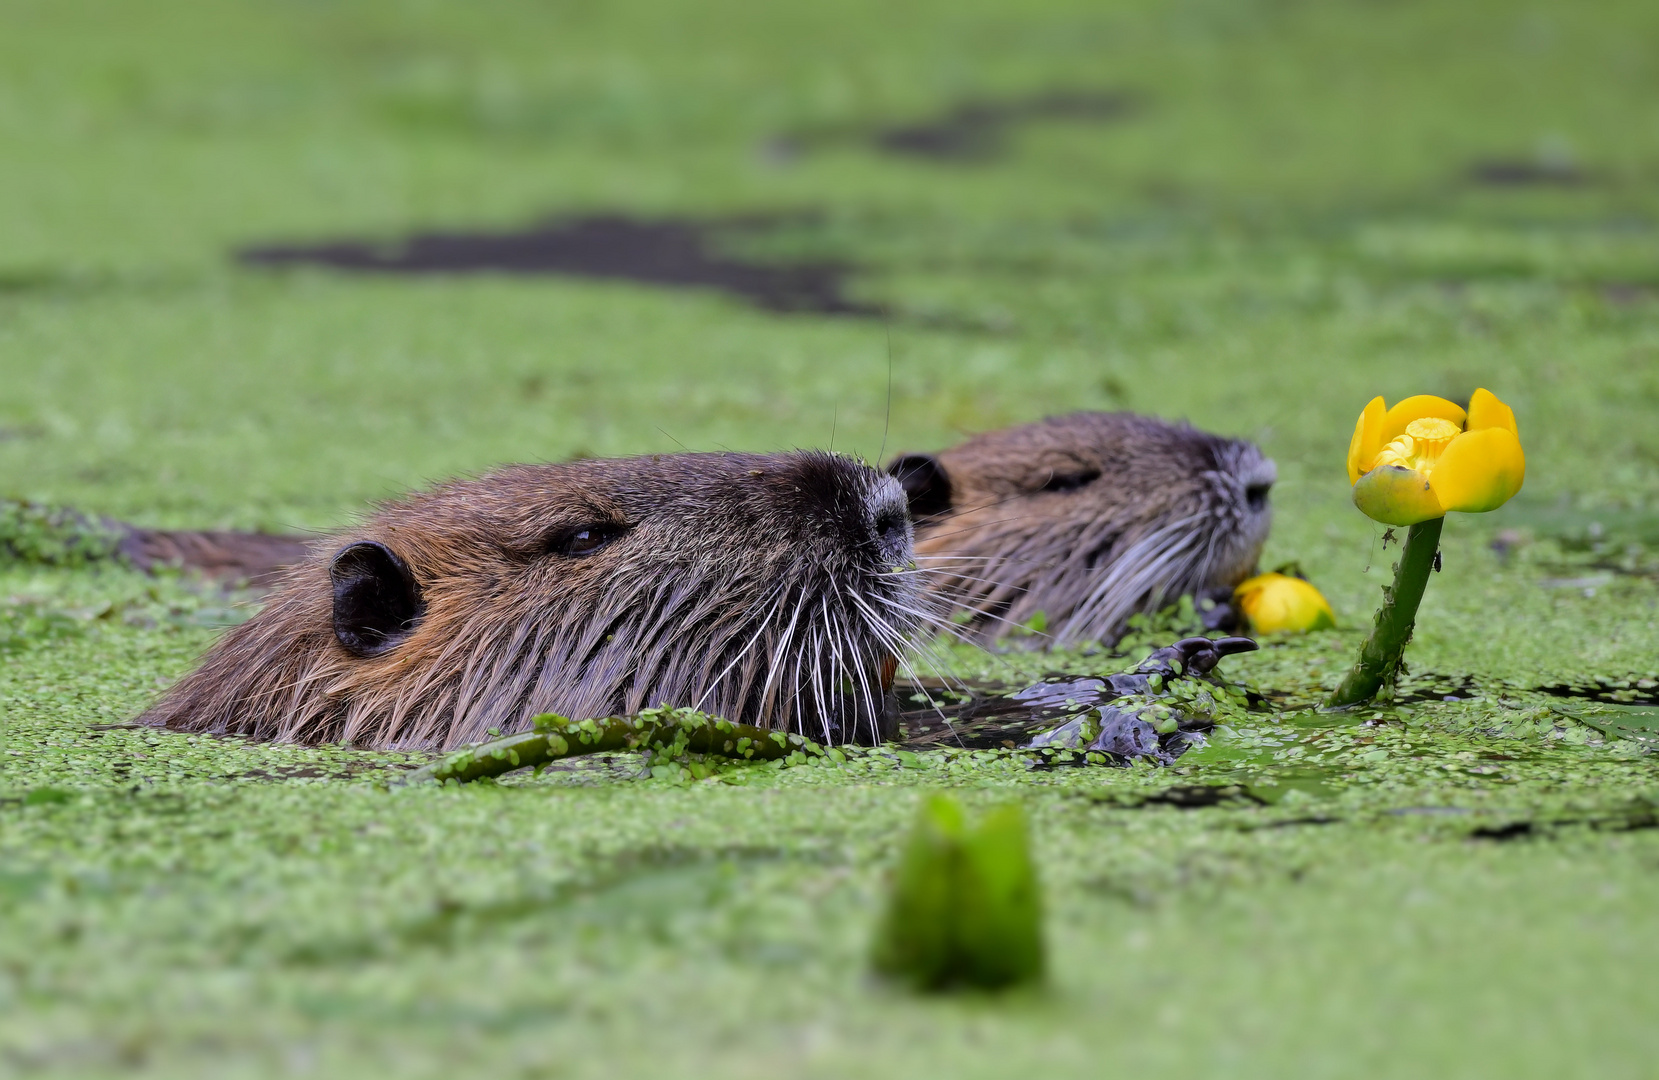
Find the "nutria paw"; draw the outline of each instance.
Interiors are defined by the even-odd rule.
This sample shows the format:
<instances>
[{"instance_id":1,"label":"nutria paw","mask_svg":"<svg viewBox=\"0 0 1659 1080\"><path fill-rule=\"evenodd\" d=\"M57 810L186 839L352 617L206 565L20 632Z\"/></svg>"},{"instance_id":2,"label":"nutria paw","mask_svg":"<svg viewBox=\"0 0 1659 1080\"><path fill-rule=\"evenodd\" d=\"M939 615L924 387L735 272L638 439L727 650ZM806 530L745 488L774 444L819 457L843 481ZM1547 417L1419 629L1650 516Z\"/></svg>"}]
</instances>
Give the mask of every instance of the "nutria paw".
<instances>
[{"instance_id":1,"label":"nutria paw","mask_svg":"<svg viewBox=\"0 0 1659 1080\"><path fill-rule=\"evenodd\" d=\"M1209 674L1224 657L1259 648L1251 638L1231 637L1217 639L1193 636L1152 652L1133 672L1101 678L1039 683L1013 696L1038 710L1068 703L1085 711L1062 725L1031 740L1026 748L1068 748L1107 755L1111 764L1126 765L1142 758L1167 766L1193 745L1200 745L1214 725L1214 718L1184 709L1174 701L1171 685L1177 679L1214 683Z\"/></svg>"}]
</instances>

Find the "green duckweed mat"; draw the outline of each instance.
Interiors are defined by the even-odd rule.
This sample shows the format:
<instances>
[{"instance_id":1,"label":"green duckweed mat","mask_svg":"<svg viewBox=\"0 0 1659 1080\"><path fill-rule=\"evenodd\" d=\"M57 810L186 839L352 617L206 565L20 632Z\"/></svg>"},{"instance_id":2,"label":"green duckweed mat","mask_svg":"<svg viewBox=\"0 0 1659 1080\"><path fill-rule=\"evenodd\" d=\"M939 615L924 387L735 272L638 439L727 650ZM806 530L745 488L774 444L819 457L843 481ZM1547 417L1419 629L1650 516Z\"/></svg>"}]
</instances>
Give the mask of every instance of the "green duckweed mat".
<instances>
[{"instance_id":1,"label":"green duckweed mat","mask_svg":"<svg viewBox=\"0 0 1659 1080\"><path fill-rule=\"evenodd\" d=\"M135 730L128 722L248 605L208 584L13 548L0 569L0 1074L27 1076L1172 1076L1647 1076L1659 1047L1659 770L1659 51L1654 5L1377 2L623 3L0 0L0 495L156 525L328 530L407 487L507 461L604 454L831 445L872 458L1071 408L1135 408L1258 440L1281 467L1267 566L1294 559L1331 598L1342 626L1224 662L1268 704L1171 769L1027 768L1007 753L874 751L802 766L732 766L696 782L622 757L457 790L387 785L422 756L251 744ZM1371 395L1466 394L1479 385L1515 406L1530 465L1525 491L1499 513L1451 519L1397 701L1342 718L1311 711L1356 649L1396 550L1348 504L1342 460L1356 414ZM944 786L975 807L1015 799L1028 811L1047 901L1052 977L1040 993L921 999L870 982L865 959L886 872L922 791ZM516 228L571 214L728 225L719 249L732 259L836 265L849 314L779 313L722 291L553 275L363 275L239 263L246 247ZM951 675L1000 682L1122 668L1123 657L948 651ZM970 145L923 154L894 131L942 128ZM1042 111L1059 94L1097 106Z\"/></svg>"}]
</instances>

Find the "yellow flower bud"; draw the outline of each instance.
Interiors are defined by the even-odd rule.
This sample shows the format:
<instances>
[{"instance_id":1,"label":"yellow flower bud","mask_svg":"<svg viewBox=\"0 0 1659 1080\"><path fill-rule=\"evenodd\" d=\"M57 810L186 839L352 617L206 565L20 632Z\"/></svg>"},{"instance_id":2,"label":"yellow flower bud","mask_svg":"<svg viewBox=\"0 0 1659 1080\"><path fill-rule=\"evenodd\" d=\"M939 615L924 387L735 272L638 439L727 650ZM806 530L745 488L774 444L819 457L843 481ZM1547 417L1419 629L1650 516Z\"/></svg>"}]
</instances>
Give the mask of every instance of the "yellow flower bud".
<instances>
[{"instance_id":1,"label":"yellow flower bud","mask_svg":"<svg viewBox=\"0 0 1659 1080\"><path fill-rule=\"evenodd\" d=\"M1237 586L1233 601L1257 633L1303 632L1335 627L1334 614L1329 604L1316 587L1304 580L1276 572L1257 575Z\"/></svg>"}]
</instances>

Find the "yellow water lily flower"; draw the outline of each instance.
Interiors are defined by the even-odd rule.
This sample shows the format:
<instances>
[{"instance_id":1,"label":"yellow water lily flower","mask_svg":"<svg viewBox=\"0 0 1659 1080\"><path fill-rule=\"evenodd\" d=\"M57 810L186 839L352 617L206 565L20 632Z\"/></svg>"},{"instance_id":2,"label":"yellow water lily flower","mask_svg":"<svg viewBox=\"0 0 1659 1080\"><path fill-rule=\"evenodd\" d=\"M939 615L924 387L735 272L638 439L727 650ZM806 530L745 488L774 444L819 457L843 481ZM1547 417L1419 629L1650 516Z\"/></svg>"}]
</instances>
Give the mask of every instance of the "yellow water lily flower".
<instances>
[{"instance_id":1,"label":"yellow water lily flower","mask_svg":"<svg viewBox=\"0 0 1659 1080\"><path fill-rule=\"evenodd\" d=\"M1404 526L1444 516L1448 511L1489 512L1504 504L1521 489L1525 472L1525 460L1512 410L1488 390L1477 389L1467 411L1455 403L1429 394L1409 397L1388 408L1380 395L1369 402L1355 426L1347 461L1355 505L1373 519L1391 525Z\"/></svg>"},{"instance_id":2,"label":"yellow water lily flower","mask_svg":"<svg viewBox=\"0 0 1659 1080\"><path fill-rule=\"evenodd\" d=\"M1277 572L1256 575L1235 588L1234 602L1257 633L1302 632L1335 627L1335 617L1330 605L1317 588L1307 581Z\"/></svg>"}]
</instances>

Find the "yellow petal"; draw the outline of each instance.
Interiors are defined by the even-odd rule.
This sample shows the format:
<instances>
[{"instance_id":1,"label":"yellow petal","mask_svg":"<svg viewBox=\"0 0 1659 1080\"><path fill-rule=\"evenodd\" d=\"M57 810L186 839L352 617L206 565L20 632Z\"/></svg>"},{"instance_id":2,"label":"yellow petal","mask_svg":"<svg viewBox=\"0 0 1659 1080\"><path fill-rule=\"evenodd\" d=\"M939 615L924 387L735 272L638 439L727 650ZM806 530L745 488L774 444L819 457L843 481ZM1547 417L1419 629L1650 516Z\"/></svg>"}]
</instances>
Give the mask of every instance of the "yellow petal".
<instances>
[{"instance_id":1,"label":"yellow petal","mask_svg":"<svg viewBox=\"0 0 1659 1080\"><path fill-rule=\"evenodd\" d=\"M1387 411L1384 400L1381 396L1377 396L1365 407L1357 421L1348 454L1348 470L1351 484L1358 481L1384 444L1380 437L1382 423Z\"/></svg>"},{"instance_id":2,"label":"yellow petal","mask_svg":"<svg viewBox=\"0 0 1659 1080\"><path fill-rule=\"evenodd\" d=\"M1304 580L1277 573L1269 573L1256 576L1239 585L1235 591L1235 601L1257 633L1302 632L1333 627L1336 620L1328 602L1314 586Z\"/></svg>"},{"instance_id":3,"label":"yellow petal","mask_svg":"<svg viewBox=\"0 0 1659 1080\"><path fill-rule=\"evenodd\" d=\"M1368 472L1355 484L1352 494L1355 505L1371 518L1389 525L1404 526L1443 516L1445 512L1426 476L1413 470L1397 466L1382 466Z\"/></svg>"},{"instance_id":4,"label":"yellow petal","mask_svg":"<svg viewBox=\"0 0 1659 1080\"><path fill-rule=\"evenodd\" d=\"M1476 390L1471 399L1466 430L1471 432L1488 428L1504 428L1519 437L1513 411L1489 391L1483 388Z\"/></svg>"},{"instance_id":5,"label":"yellow petal","mask_svg":"<svg viewBox=\"0 0 1659 1080\"><path fill-rule=\"evenodd\" d=\"M1433 395L1417 395L1402 400L1389 409L1381 423L1377 445L1379 449L1406 432L1407 426L1414 420L1430 417L1444 418L1463 429L1466 419L1466 411L1455 403Z\"/></svg>"},{"instance_id":6,"label":"yellow petal","mask_svg":"<svg viewBox=\"0 0 1659 1080\"><path fill-rule=\"evenodd\" d=\"M1514 432L1505 427L1490 427L1458 435L1446 448L1432 472L1431 482L1436 498L1447 511L1488 512L1501 506L1520 490L1524 480L1525 460L1520 443Z\"/></svg>"}]
</instances>

